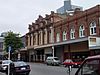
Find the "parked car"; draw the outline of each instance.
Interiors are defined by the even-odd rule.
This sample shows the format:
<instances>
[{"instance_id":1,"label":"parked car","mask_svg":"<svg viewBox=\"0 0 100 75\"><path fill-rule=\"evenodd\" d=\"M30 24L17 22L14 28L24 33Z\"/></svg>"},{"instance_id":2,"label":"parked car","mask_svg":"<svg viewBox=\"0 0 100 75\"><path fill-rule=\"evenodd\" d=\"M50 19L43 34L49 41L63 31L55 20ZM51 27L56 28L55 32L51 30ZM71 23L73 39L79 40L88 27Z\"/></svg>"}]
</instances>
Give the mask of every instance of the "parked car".
<instances>
[{"instance_id":1,"label":"parked car","mask_svg":"<svg viewBox=\"0 0 100 75\"><path fill-rule=\"evenodd\" d=\"M73 60L71 59L67 59L62 63L65 67L70 66L75 67L79 67L81 63L82 62L73 62Z\"/></svg>"},{"instance_id":2,"label":"parked car","mask_svg":"<svg viewBox=\"0 0 100 75\"><path fill-rule=\"evenodd\" d=\"M95 55L97 56L91 56L85 59L84 61L76 72L75 75L100 75L100 55Z\"/></svg>"},{"instance_id":3,"label":"parked car","mask_svg":"<svg viewBox=\"0 0 100 75\"><path fill-rule=\"evenodd\" d=\"M22 74L29 75L30 71L31 71L30 66L31 65L29 65L23 61L17 61L12 63L14 63L14 68L12 72L13 72L13 75L17 75Z\"/></svg>"},{"instance_id":4,"label":"parked car","mask_svg":"<svg viewBox=\"0 0 100 75\"><path fill-rule=\"evenodd\" d=\"M30 66L26 63L22 61L18 61L8 64L10 65L9 74L10 75L18 75L22 74L29 75L30 71L31 71ZM4 72L5 73L7 74L5 75L8 75L8 66Z\"/></svg>"},{"instance_id":5,"label":"parked car","mask_svg":"<svg viewBox=\"0 0 100 75\"><path fill-rule=\"evenodd\" d=\"M60 65L60 61L58 57L47 57L46 62L47 65Z\"/></svg>"},{"instance_id":6,"label":"parked car","mask_svg":"<svg viewBox=\"0 0 100 75\"><path fill-rule=\"evenodd\" d=\"M9 64L14 62L10 60L2 60L1 68L0 68L2 72L5 72L6 71Z\"/></svg>"}]
</instances>

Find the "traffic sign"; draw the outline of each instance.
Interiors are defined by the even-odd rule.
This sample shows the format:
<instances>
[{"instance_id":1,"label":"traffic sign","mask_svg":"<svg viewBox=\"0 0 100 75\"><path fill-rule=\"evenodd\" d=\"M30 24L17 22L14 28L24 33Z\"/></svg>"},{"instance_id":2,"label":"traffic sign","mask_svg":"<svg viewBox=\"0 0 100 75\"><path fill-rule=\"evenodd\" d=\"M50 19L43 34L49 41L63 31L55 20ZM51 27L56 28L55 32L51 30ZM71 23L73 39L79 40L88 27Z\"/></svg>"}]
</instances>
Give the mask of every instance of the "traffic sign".
<instances>
[{"instance_id":1,"label":"traffic sign","mask_svg":"<svg viewBox=\"0 0 100 75\"><path fill-rule=\"evenodd\" d=\"M9 53L11 50L11 46L9 46Z\"/></svg>"}]
</instances>

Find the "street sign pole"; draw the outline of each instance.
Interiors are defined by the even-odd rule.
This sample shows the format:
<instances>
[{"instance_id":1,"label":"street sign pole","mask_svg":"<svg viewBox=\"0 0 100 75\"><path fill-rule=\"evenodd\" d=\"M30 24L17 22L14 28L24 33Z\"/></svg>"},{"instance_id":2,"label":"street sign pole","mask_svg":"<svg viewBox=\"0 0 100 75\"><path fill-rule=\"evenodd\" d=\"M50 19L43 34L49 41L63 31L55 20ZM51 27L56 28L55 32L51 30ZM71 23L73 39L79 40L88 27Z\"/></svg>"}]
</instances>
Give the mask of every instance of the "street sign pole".
<instances>
[{"instance_id":1,"label":"street sign pole","mask_svg":"<svg viewBox=\"0 0 100 75\"><path fill-rule=\"evenodd\" d=\"M54 58L54 46L52 46L52 50L53 56Z\"/></svg>"},{"instance_id":2,"label":"street sign pole","mask_svg":"<svg viewBox=\"0 0 100 75\"><path fill-rule=\"evenodd\" d=\"M10 60L10 56L11 46L9 46L8 51L9 49L8 54L8 60ZM10 63L8 66L8 75L10 74Z\"/></svg>"}]
</instances>

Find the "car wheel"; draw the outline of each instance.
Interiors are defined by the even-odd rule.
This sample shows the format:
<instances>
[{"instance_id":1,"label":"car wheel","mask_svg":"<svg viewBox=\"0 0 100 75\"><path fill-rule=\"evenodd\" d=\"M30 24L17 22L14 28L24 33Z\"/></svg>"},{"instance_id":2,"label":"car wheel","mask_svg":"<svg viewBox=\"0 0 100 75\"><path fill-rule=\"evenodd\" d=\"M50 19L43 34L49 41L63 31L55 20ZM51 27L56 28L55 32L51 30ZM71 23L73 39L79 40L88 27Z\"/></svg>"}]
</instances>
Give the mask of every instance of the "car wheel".
<instances>
[{"instance_id":1,"label":"car wheel","mask_svg":"<svg viewBox=\"0 0 100 75\"><path fill-rule=\"evenodd\" d=\"M47 65L49 65L48 62Z\"/></svg>"},{"instance_id":2,"label":"car wheel","mask_svg":"<svg viewBox=\"0 0 100 75\"><path fill-rule=\"evenodd\" d=\"M29 75L29 71L28 73L25 74L28 75Z\"/></svg>"},{"instance_id":3,"label":"car wheel","mask_svg":"<svg viewBox=\"0 0 100 75\"><path fill-rule=\"evenodd\" d=\"M15 75L15 74L11 72L9 75Z\"/></svg>"},{"instance_id":4,"label":"car wheel","mask_svg":"<svg viewBox=\"0 0 100 75\"><path fill-rule=\"evenodd\" d=\"M56 63L53 63L54 66L56 66Z\"/></svg>"}]
</instances>

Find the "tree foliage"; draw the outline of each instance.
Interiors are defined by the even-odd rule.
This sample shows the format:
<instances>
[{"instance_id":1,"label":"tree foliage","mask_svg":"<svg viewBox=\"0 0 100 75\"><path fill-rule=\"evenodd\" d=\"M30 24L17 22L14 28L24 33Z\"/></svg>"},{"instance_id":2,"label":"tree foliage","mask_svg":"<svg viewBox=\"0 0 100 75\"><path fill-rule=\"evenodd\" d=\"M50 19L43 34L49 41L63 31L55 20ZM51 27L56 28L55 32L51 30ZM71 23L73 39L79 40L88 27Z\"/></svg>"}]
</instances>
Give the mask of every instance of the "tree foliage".
<instances>
[{"instance_id":1,"label":"tree foliage","mask_svg":"<svg viewBox=\"0 0 100 75\"><path fill-rule=\"evenodd\" d=\"M15 51L20 49L23 45L20 37L19 38L19 34L16 34L10 31L11 32L8 32L4 39L4 44L6 52L8 52L8 47L11 46L11 52L15 52Z\"/></svg>"}]
</instances>

